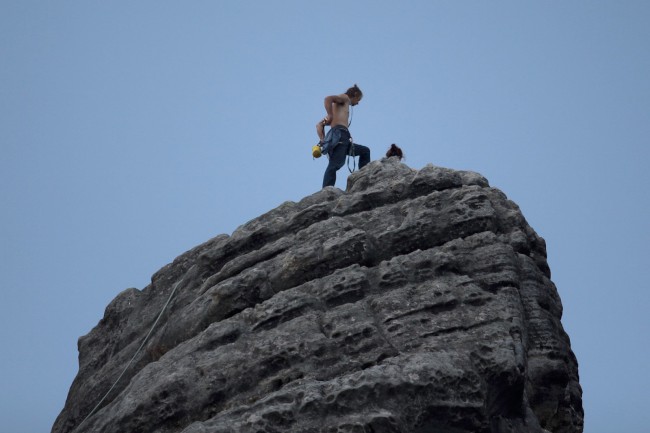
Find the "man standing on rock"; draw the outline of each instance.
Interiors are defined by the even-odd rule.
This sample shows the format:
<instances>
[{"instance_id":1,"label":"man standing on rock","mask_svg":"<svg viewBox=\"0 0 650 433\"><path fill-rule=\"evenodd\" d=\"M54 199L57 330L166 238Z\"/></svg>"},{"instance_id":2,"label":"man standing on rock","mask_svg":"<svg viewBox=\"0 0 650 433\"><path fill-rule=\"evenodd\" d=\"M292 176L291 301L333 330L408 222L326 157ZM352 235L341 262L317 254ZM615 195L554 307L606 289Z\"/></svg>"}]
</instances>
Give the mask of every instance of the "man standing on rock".
<instances>
[{"instance_id":1,"label":"man standing on rock","mask_svg":"<svg viewBox=\"0 0 650 433\"><path fill-rule=\"evenodd\" d=\"M336 172L344 165L346 156L351 155L354 159L354 155L359 155L359 168L361 169L370 162L370 151L368 147L353 143L349 130L349 120L350 106L356 106L364 96L356 84L343 94L327 96L324 100L324 105L328 115L316 124L316 128L320 141L321 151L329 156L329 163L325 171L323 182L323 189L327 186L334 186L336 179ZM324 131L327 124L331 127L326 136Z\"/></svg>"}]
</instances>

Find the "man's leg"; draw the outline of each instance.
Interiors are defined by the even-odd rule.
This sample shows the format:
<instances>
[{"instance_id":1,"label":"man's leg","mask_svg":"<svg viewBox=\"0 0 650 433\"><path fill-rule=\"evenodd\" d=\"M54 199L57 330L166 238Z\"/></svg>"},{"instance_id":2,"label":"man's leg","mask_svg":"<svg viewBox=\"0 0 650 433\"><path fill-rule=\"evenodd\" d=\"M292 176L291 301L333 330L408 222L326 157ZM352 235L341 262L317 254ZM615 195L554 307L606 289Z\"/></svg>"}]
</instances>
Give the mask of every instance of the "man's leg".
<instances>
[{"instance_id":1,"label":"man's leg","mask_svg":"<svg viewBox=\"0 0 650 433\"><path fill-rule=\"evenodd\" d=\"M363 168L366 165L370 162L370 150L368 147L358 144L353 144L354 148L354 155L358 155L359 157L359 169Z\"/></svg>"},{"instance_id":2,"label":"man's leg","mask_svg":"<svg viewBox=\"0 0 650 433\"><path fill-rule=\"evenodd\" d=\"M349 145L346 143L339 143L332 151L329 156L329 163L325 171L323 182L323 189L327 186L334 186L336 181L336 171L344 165L347 152Z\"/></svg>"}]
</instances>

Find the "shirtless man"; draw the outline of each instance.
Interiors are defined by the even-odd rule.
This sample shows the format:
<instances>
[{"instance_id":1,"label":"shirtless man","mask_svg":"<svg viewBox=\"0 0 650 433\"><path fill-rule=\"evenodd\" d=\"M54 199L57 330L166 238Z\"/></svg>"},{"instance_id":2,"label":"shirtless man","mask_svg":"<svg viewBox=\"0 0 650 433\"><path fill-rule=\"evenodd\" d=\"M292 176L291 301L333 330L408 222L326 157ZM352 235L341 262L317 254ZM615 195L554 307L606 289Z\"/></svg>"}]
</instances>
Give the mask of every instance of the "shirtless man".
<instances>
[{"instance_id":1,"label":"shirtless man","mask_svg":"<svg viewBox=\"0 0 650 433\"><path fill-rule=\"evenodd\" d=\"M370 151L368 147L353 143L348 129L349 107L357 105L361 101L363 94L356 84L343 94L327 96L324 101L327 116L316 124L316 129L320 140L319 144L322 148L322 152L328 154L329 163L325 171L323 182L323 188L327 186L334 186L336 179L336 173L344 164L346 155L359 155L359 169L363 168L370 160ZM326 136L324 131L327 124L331 127Z\"/></svg>"}]
</instances>

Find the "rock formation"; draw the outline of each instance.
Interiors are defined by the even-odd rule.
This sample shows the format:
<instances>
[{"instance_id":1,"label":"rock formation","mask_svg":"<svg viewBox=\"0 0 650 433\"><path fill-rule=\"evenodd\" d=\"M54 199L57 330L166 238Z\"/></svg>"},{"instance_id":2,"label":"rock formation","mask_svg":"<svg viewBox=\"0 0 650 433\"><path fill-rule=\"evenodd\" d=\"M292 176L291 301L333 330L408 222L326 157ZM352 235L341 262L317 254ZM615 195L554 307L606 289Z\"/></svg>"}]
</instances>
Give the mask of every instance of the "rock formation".
<instances>
[{"instance_id":1,"label":"rock formation","mask_svg":"<svg viewBox=\"0 0 650 433\"><path fill-rule=\"evenodd\" d=\"M427 165L418 172L392 158L374 162L349 177L346 193L330 186L296 203L288 202L238 228L231 236L220 235L185 253L156 273L145 290L125 289L107 306L104 317L89 334L79 339L79 372L71 387L66 405L53 426L53 433L109 432L214 433L239 432L350 432L455 433L498 432L582 432L583 416L577 362L561 324L562 306L547 265L545 243L527 223L517 206L478 174ZM105 395L136 352L169 298L169 303L146 345L98 409L81 424Z\"/></svg>"}]
</instances>

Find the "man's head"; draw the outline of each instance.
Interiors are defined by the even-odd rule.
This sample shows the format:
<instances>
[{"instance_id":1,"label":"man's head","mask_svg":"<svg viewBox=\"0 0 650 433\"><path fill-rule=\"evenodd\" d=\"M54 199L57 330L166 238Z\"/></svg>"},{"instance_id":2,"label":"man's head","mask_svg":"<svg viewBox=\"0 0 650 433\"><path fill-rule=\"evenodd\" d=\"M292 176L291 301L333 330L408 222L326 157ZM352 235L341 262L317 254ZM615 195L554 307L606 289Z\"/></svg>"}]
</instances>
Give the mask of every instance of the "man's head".
<instances>
[{"instance_id":1,"label":"man's head","mask_svg":"<svg viewBox=\"0 0 650 433\"><path fill-rule=\"evenodd\" d=\"M353 106L357 105L364 95L356 84L354 86L348 89L345 93L350 99L351 103L352 107Z\"/></svg>"}]
</instances>

